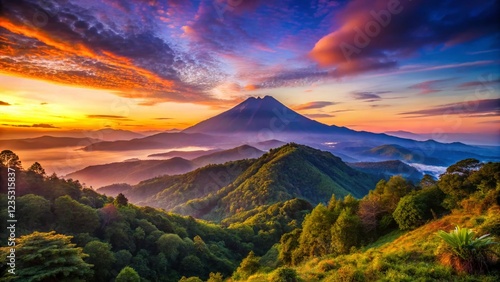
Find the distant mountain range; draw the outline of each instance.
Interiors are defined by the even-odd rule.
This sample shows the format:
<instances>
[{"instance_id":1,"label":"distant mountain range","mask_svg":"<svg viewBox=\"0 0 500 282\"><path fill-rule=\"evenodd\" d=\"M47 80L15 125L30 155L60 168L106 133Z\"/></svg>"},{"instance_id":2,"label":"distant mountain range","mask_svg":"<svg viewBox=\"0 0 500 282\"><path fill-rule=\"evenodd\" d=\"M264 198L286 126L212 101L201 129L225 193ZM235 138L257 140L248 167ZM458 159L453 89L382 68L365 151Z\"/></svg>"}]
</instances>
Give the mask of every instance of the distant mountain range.
<instances>
[{"instance_id":1,"label":"distant mountain range","mask_svg":"<svg viewBox=\"0 0 500 282\"><path fill-rule=\"evenodd\" d=\"M260 205L271 204L288 200L294 198L302 198L314 204L328 201L332 194L341 197L351 194L357 197L362 197L375 185L379 178L359 171L352 168L330 153L314 149L306 146L294 144L290 144L274 149L257 159L243 160L216 165L210 165L182 175L167 176L159 177L142 182L129 188L125 186L111 186L99 189L100 193L121 191L133 202L144 205L162 208L183 214L213 220L218 220L241 211L250 210Z\"/></svg>"},{"instance_id":2,"label":"distant mountain range","mask_svg":"<svg viewBox=\"0 0 500 282\"><path fill-rule=\"evenodd\" d=\"M467 144L485 146L498 146L500 143L500 130L495 131L491 132L473 133L451 133L447 132L439 133L416 133L405 131L389 131L384 133L393 136L421 141L433 139L439 142L449 142L450 140L459 141Z\"/></svg>"},{"instance_id":3,"label":"distant mountain range","mask_svg":"<svg viewBox=\"0 0 500 282\"><path fill-rule=\"evenodd\" d=\"M432 140L420 141L383 134L352 130L348 128L323 124L296 113L272 97L266 96L262 98L249 98L236 106L224 112L177 133L163 133L127 141L99 142L83 148L88 151L119 151L149 149L173 149L188 146L195 146L223 148L232 148L243 143L264 150L282 145L286 142L295 142L331 152L349 162L371 162L395 159L429 165L447 166L467 157L473 157L483 161L499 160L500 154L499 148L472 146L457 142L451 143L442 143ZM178 152L175 156L184 156ZM376 148L381 146L388 146L385 148Z\"/></svg>"},{"instance_id":4,"label":"distant mountain range","mask_svg":"<svg viewBox=\"0 0 500 282\"><path fill-rule=\"evenodd\" d=\"M96 143L82 148L86 151L116 151L139 150L149 149L172 148L177 148L189 146L208 146L220 143L220 138L208 135L195 133L196 134L180 133L161 133L141 138L134 139L127 141L109 141Z\"/></svg>"},{"instance_id":5,"label":"distant mountain range","mask_svg":"<svg viewBox=\"0 0 500 282\"><path fill-rule=\"evenodd\" d=\"M415 168L399 160L389 160L391 161L372 162L368 162L348 163L348 165L358 170L371 174L375 175L382 179L388 179L392 176L397 175L401 175L406 179L411 181L417 183L421 180L424 174Z\"/></svg>"},{"instance_id":6,"label":"distant mountain range","mask_svg":"<svg viewBox=\"0 0 500 282\"><path fill-rule=\"evenodd\" d=\"M34 150L55 148L68 147L81 147L90 145L102 141L98 139L85 138L63 137L43 136L41 137L20 139L16 139L0 140L0 147L11 150Z\"/></svg>"},{"instance_id":7,"label":"distant mountain range","mask_svg":"<svg viewBox=\"0 0 500 282\"><path fill-rule=\"evenodd\" d=\"M141 138L149 135L145 133L139 133L127 130L107 128L102 129L94 130L73 130L53 129L41 130L34 132L22 132L24 133L9 132L7 136L12 136L11 139L15 139L22 140L38 138L38 137L45 136L60 138L68 138L88 139L104 141L129 140L136 138Z\"/></svg>"},{"instance_id":8,"label":"distant mountain range","mask_svg":"<svg viewBox=\"0 0 500 282\"><path fill-rule=\"evenodd\" d=\"M148 155L148 157L155 158L163 158L167 159L171 158L178 157L190 160L198 157L221 151L220 149L215 149L211 150L202 150L186 151L182 151L174 150L163 153L157 153Z\"/></svg>"},{"instance_id":9,"label":"distant mountain range","mask_svg":"<svg viewBox=\"0 0 500 282\"><path fill-rule=\"evenodd\" d=\"M164 175L172 175L185 173L210 164L222 164L230 161L255 158L262 156L265 152L257 149L248 145L243 145L232 149L217 151L188 160L179 157L175 157L165 160L130 160L106 164L89 166L81 170L76 171L66 175L66 178L78 179L82 182L95 187L100 187L116 183L122 183L135 184L144 180Z\"/></svg>"},{"instance_id":10,"label":"distant mountain range","mask_svg":"<svg viewBox=\"0 0 500 282\"><path fill-rule=\"evenodd\" d=\"M81 182L94 187L99 187L116 183L125 183L134 184L143 180L167 174L181 174L192 170L195 168L191 162L191 161L180 158L173 158L166 160L143 160L118 162L107 164L89 166L81 170L66 175L65 178L77 179Z\"/></svg>"}]
</instances>

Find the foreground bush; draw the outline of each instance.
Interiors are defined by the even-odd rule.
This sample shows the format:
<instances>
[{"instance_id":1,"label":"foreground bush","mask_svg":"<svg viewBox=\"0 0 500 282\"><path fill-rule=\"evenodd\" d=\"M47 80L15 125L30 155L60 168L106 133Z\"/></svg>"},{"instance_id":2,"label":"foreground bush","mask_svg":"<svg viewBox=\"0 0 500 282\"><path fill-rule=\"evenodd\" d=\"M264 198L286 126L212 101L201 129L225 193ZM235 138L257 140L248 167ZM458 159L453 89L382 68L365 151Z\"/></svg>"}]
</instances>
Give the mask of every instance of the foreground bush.
<instances>
[{"instance_id":1,"label":"foreground bush","mask_svg":"<svg viewBox=\"0 0 500 282\"><path fill-rule=\"evenodd\" d=\"M484 273L488 271L488 266L493 260L494 255L489 248L496 243L490 238L488 238L489 234L476 238L476 234L470 229L457 227L449 233L442 231L443 230L438 231L438 236L446 243L438 249L441 263L452 266L456 270L459 272L474 273Z\"/></svg>"},{"instance_id":2,"label":"foreground bush","mask_svg":"<svg viewBox=\"0 0 500 282\"><path fill-rule=\"evenodd\" d=\"M297 274L297 273L294 269L290 268L282 267L284 268L279 268L273 275L271 281L274 282L298 282L299 280Z\"/></svg>"}]
</instances>

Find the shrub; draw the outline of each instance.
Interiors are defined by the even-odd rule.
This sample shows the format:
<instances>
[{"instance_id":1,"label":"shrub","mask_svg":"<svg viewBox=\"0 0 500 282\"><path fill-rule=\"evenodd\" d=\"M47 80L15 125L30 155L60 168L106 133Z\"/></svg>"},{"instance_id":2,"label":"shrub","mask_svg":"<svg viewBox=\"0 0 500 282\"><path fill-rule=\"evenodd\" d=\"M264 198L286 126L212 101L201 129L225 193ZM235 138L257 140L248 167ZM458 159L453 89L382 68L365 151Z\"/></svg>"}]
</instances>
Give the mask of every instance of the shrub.
<instances>
[{"instance_id":1,"label":"shrub","mask_svg":"<svg viewBox=\"0 0 500 282\"><path fill-rule=\"evenodd\" d=\"M491 238L488 238L489 234L476 238L476 234L470 229L457 227L449 233L440 230L437 235L445 242L445 245L440 247L440 259L443 264L449 265L459 272L476 273L484 273L488 268L488 264L491 259L491 253L489 249L491 245L495 244Z\"/></svg>"},{"instance_id":2,"label":"shrub","mask_svg":"<svg viewBox=\"0 0 500 282\"><path fill-rule=\"evenodd\" d=\"M407 195L400 200L396 209L393 214L393 217L398 224L401 230L410 230L415 228L421 225L425 222L423 214L424 214L426 207L424 203L420 202L416 196L412 195Z\"/></svg>"},{"instance_id":3,"label":"shrub","mask_svg":"<svg viewBox=\"0 0 500 282\"><path fill-rule=\"evenodd\" d=\"M344 265L336 271L335 271L333 275L330 276L325 279L326 282L347 282L345 281L354 282L362 282L366 280L364 275L362 271L355 269L355 267L351 265Z\"/></svg>"},{"instance_id":4,"label":"shrub","mask_svg":"<svg viewBox=\"0 0 500 282\"><path fill-rule=\"evenodd\" d=\"M297 274L295 270L291 268L283 267L284 268L279 268L273 275L271 281L274 282L298 282L299 280Z\"/></svg>"}]
</instances>

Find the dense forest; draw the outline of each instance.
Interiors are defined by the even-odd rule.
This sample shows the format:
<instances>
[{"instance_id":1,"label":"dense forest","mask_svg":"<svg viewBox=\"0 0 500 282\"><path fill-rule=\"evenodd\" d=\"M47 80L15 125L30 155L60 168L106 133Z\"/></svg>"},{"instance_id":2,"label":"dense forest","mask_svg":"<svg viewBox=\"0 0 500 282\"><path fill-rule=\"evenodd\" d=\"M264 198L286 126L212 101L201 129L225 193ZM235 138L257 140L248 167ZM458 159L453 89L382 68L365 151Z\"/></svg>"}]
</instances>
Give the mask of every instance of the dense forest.
<instances>
[{"instance_id":1,"label":"dense forest","mask_svg":"<svg viewBox=\"0 0 500 282\"><path fill-rule=\"evenodd\" d=\"M47 174L38 162L24 169L15 153L5 150L0 155L1 182L2 186L0 200L5 204L9 200L7 192L8 167L16 169L16 276L9 274L8 258L10 247L0 248L2 281L211 281L456 281L496 281L500 279L499 265L500 207L500 163L482 163L474 159L466 159L451 166L437 180L427 174L417 183L398 176L380 180L369 192L358 192L364 195L329 195L329 199L313 204L305 198L276 197L274 202L260 202L247 196L255 191L246 191L257 185L255 175L238 187L238 207L246 207L221 218L215 223L150 207L134 205L121 193L114 197L102 195L74 180ZM332 158L307 149L295 150L296 145L288 145L270 152L257 161L246 160L239 163L239 171L246 171L253 166L281 168L290 175L280 177L283 183L301 168L280 165L279 159L286 158L299 166L302 160L321 166L321 159ZM366 174L340 175L338 168L326 168L338 183L357 183L348 178ZM7 208L3 203L0 218L3 225L7 222ZM272 179L268 179L266 193L273 193ZM0 241L5 246L9 235L2 231ZM174 176L166 180L179 179L187 176ZM195 179L202 169L190 175ZM157 178L150 183L159 183Z\"/></svg>"}]
</instances>

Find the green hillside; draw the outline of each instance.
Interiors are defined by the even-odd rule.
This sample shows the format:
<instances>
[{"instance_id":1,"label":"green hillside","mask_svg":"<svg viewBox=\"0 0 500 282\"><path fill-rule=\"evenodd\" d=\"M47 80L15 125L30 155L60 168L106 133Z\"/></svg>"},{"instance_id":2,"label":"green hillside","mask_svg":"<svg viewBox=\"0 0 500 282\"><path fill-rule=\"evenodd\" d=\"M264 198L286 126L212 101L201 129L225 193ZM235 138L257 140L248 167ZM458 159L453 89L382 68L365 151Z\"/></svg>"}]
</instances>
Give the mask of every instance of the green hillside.
<instances>
[{"instance_id":1,"label":"green hillside","mask_svg":"<svg viewBox=\"0 0 500 282\"><path fill-rule=\"evenodd\" d=\"M328 201L332 194L342 198L349 194L359 197L364 196L375 184L377 179L373 176L358 171L348 166L332 154L301 145L289 144L273 150L257 159L232 162L221 165L212 165L184 175L162 177L142 182L124 193L128 197L134 202L175 211L182 214L218 221L238 212L250 210L261 205L267 205L285 201L294 198L300 198L315 204Z\"/></svg>"},{"instance_id":2,"label":"green hillside","mask_svg":"<svg viewBox=\"0 0 500 282\"><path fill-rule=\"evenodd\" d=\"M210 165L185 174L170 176L163 176L143 181L130 189L123 192L132 202L136 202L140 204L158 207L169 210L192 199L202 198L216 192L223 187L228 185L234 181L243 172L253 163L249 160L242 160L224 164Z\"/></svg>"},{"instance_id":3,"label":"green hillside","mask_svg":"<svg viewBox=\"0 0 500 282\"><path fill-rule=\"evenodd\" d=\"M134 281L209 282L252 281L256 282L385 281L499 281L500 265L500 163L482 163L474 159L467 159L450 166L437 181L427 175L416 185L400 176L380 181L361 197L330 195L329 199L313 205L302 196L227 212L220 223L209 222L150 207L132 205L122 193L113 198L105 196L81 185L78 181L61 179L54 175L48 176L37 162L24 170L14 153L4 150L0 157L0 179L7 179L7 166L16 169L16 279L10 280L8 259L12 246L0 246L0 273L2 281L113 281L126 275L137 277ZM211 217L231 206L224 202L248 180L258 175L276 177L282 185L306 176L300 169L288 170L299 164L315 168L320 173L343 185L350 182L340 182L342 176L366 177L355 170L346 170L343 163L330 154L299 145L290 144L272 151L261 158L205 167L189 174L152 179L130 189L139 196L142 187L146 190L161 190L166 181L172 181L170 198L180 197L183 192L196 194L202 182L212 175L218 175L220 183L217 192L204 191L208 200L222 194L221 203L208 202L205 207ZM13 194L7 194L7 187L1 186L0 200L7 202ZM7 205L0 209L0 220L7 223ZM229 164L233 165L234 176L222 178ZM289 175L266 174L260 170L271 171L278 168ZM249 190L243 195L250 200L261 191ZM9 232L1 232L1 242L8 242ZM108 189L115 191L128 187L119 185ZM189 200L185 206L200 204ZM182 180L190 190L183 191ZM463 235L454 237L454 231ZM273 183L265 187L274 189Z\"/></svg>"}]
</instances>

